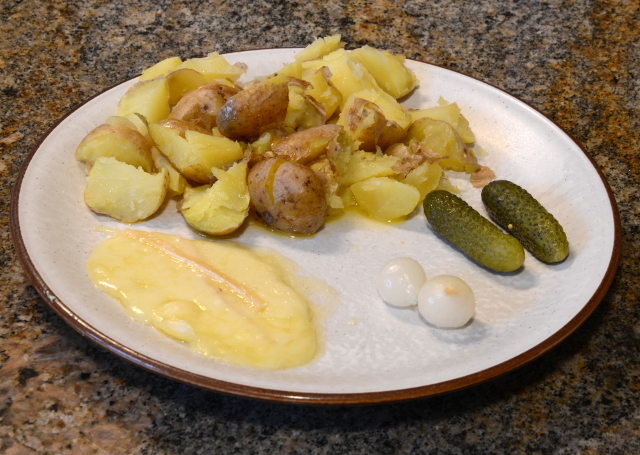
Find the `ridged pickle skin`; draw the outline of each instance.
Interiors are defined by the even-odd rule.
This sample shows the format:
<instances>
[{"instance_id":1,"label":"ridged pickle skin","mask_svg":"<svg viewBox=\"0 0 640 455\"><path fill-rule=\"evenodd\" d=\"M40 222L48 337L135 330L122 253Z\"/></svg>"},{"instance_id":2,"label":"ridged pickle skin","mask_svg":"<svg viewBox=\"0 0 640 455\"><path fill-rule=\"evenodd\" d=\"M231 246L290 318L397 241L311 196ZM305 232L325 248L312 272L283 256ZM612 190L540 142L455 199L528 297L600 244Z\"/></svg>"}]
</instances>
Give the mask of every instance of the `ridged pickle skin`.
<instances>
[{"instance_id":1,"label":"ridged pickle skin","mask_svg":"<svg viewBox=\"0 0 640 455\"><path fill-rule=\"evenodd\" d=\"M523 245L533 256L546 263L555 263L563 260L569 255L569 245L566 234L557 219L550 213L526 190L514 183L506 180L496 180L485 186L482 192L482 200L491 218L520 241Z\"/></svg>"},{"instance_id":2,"label":"ridged pickle skin","mask_svg":"<svg viewBox=\"0 0 640 455\"><path fill-rule=\"evenodd\" d=\"M521 267L524 262L525 256L524 248L516 238L504 233L496 226L484 217L458 196L443 190L437 190L428 194L423 203L425 214L429 223L437 233L473 260L483 266L499 272L511 272Z\"/></svg>"}]
</instances>

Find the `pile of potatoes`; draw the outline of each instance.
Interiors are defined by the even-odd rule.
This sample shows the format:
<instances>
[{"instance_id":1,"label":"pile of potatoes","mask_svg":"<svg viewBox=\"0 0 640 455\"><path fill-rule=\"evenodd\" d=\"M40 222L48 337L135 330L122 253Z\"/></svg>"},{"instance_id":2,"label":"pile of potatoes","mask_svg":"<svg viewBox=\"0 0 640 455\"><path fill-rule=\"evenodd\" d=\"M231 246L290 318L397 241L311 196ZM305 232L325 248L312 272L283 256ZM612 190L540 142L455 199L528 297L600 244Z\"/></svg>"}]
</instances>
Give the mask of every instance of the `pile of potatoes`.
<instances>
[{"instance_id":1,"label":"pile of potatoes","mask_svg":"<svg viewBox=\"0 0 640 455\"><path fill-rule=\"evenodd\" d=\"M381 220L399 219L411 213L429 192L437 188L456 190L447 180L445 170L465 172L480 181L485 171L469 146L475 139L457 104L441 100L435 108L408 111L396 101L410 93L418 83L413 72L404 65L404 57L365 46L346 53L338 35L317 39L277 73L256 79L241 86L237 82L247 68L242 64L231 65L219 53L184 61L174 56L145 70L119 102L117 114L89 133L76 150L76 159L84 163L88 174L84 199L92 210L131 224L152 216L168 197L182 198L177 206L189 225L210 235L227 235L242 225L250 212L267 227L294 234L313 234L323 225L326 216L355 206L369 216Z\"/></svg>"}]
</instances>

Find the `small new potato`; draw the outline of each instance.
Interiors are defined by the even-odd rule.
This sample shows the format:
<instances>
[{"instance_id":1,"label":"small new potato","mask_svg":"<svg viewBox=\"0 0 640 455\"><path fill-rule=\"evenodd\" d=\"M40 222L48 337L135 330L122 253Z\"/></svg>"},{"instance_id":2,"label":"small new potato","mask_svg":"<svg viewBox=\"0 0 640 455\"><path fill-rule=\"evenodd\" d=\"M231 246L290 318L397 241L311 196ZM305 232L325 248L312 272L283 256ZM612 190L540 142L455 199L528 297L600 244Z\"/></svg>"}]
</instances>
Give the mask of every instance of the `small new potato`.
<instances>
[{"instance_id":1,"label":"small new potato","mask_svg":"<svg viewBox=\"0 0 640 455\"><path fill-rule=\"evenodd\" d=\"M239 92L239 88L225 80L216 80L205 84L185 94L177 103L169 116L169 119L177 119L196 124L208 131L217 125L216 118L219 109L233 96Z\"/></svg>"},{"instance_id":2,"label":"small new potato","mask_svg":"<svg viewBox=\"0 0 640 455\"><path fill-rule=\"evenodd\" d=\"M326 202L323 184L320 178L309 168L303 165L287 161L281 158L272 158L256 164L248 173L248 185L251 198L251 207L257 216L266 226L286 232L297 234L310 234L316 232L323 224L326 211Z\"/></svg>"},{"instance_id":3,"label":"small new potato","mask_svg":"<svg viewBox=\"0 0 640 455\"><path fill-rule=\"evenodd\" d=\"M262 132L266 131L269 127L283 122L286 116L289 103L289 88L287 82L275 82L267 80L251 85L229 98L217 113L217 125L220 132L225 136L233 140L253 141L259 138Z\"/></svg>"}]
</instances>

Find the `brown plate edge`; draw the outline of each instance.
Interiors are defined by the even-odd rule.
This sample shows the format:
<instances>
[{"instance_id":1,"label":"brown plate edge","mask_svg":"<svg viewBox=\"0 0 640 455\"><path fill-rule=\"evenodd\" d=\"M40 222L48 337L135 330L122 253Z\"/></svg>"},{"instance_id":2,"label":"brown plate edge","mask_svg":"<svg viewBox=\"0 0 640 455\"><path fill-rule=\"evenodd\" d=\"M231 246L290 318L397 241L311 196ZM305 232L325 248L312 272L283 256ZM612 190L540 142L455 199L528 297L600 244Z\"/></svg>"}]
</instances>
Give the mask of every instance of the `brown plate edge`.
<instances>
[{"instance_id":1,"label":"brown plate edge","mask_svg":"<svg viewBox=\"0 0 640 455\"><path fill-rule=\"evenodd\" d=\"M471 76L441 66L415 61L455 72L492 87L518 100L541 114L567 135L583 152L597 172L609 197L614 224L614 243L608 267L598 288L580 312L558 331L541 343L525 352L502 363L473 374L435 384L413 388L378 392L341 394L321 393L303 393L261 388L233 383L195 374L163 363L143 355L113 340L79 318L56 296L43 280L31 261L21 236L18 211L20 188L29 163L47 136L65 119L90 101L126 81L110 86L73 108L48 129L27 155L16 178L12 192L10 207L10 229L14 247L21 265L34 287L51 308L68 324L82 335L122 358L147 370L165 377L204 389L242 397L293 404L336 405L359 405L388 403L429 397L458 391L498 377L514 370L534 360L558 345L579 327L595 309L604 297L614 278L619 262L621 251L621 223L618 208L612 191L602 171L577 140L560 126L537 109L519 98L499 88Z\"/></svg>"}]
</instances>

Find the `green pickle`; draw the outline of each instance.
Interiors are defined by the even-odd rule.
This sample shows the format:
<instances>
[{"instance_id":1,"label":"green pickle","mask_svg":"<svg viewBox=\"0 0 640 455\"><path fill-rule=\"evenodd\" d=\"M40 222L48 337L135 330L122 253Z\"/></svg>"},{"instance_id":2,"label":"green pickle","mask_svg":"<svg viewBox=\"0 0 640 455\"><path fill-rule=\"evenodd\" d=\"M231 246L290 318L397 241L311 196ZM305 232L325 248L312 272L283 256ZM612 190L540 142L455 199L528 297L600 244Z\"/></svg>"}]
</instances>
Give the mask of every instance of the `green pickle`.
<instances>
[{"instance_id":1,"label":"green pickle","mask_svg":"<svg viewBox=\"0 0 640 455\"><path fill-rule=\"evenodd\" d=\"M501 226L520 241L531 254L540 260L547 263L555 263L563 260L569 255L569 245L566 234L558 221L527 191L514 183L504 180L496 180L485 186L482 191L482 200L492 220Z\"/></svg>"},{"instance_id":2,"label":"green pickle","mask_svg":"<svg viewBox=\"0 0 640 455\"><path fill-rule=\"evenodd\" d=\"M503 232L459 197L446 191L436 190L427 195L423 204L426 217L433 229L441 236L479 264L496 271L505 272L511 272L522 266L525 258L525 253L522 244L515 238Z\"/></svg>"}]
</instances>

